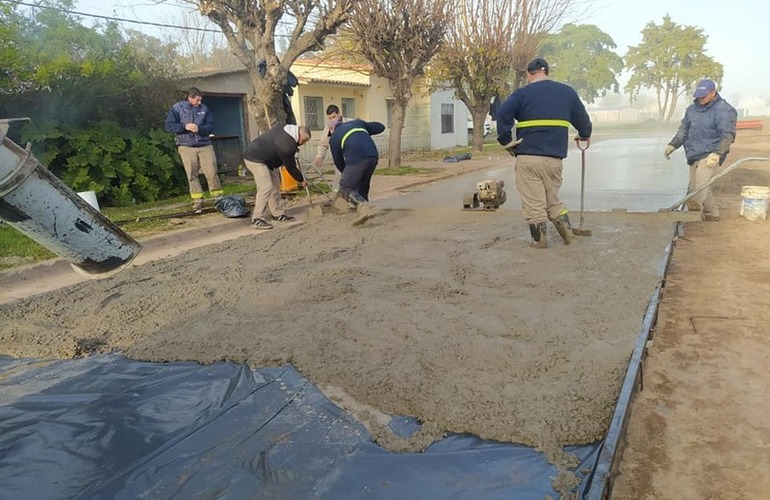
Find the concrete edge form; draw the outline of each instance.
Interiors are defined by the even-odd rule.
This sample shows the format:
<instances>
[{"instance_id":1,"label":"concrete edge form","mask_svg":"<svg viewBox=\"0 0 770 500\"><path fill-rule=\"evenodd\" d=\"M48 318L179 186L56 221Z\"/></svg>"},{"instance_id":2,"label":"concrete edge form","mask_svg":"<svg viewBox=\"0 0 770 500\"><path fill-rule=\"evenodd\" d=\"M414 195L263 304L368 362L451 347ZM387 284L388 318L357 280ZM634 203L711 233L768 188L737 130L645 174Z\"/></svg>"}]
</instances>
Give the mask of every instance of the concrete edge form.
<instances>
[{"instance_id":1,"label":"concrete edge form","mask_svg":"<svg viewBox=\"0 0 770 500\"><path fill-rule=\"evenodd\" d=\"M610 425L593 469L592 476L582 497L587 500L604 500L610 498L614 478L621 458L622 444L628 423L632 401L638 390L643 390L643 364L647 349L647 345L653 334L653 330L656 325L660 301L665 283L666 275L678 237L684 234L684 223L678 222L675 227L672 239L664 250L664 258L661 267L661 279L655 288L643 317L642 328L636 340Z\"/></svg>"}]
</instances>

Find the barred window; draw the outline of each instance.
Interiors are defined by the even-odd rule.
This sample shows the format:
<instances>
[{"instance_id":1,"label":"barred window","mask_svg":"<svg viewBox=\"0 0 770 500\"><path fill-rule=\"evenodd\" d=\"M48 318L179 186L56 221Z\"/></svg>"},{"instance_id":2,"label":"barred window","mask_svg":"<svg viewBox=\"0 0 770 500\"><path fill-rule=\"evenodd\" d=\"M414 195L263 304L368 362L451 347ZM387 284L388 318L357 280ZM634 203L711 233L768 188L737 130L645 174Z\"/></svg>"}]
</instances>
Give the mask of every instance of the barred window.
<instances>
[{"instance_id":1,"label":"barred window","mask_svg":"<svg viewBox=\"0 0 770 500\"><path fill-rule=\"evenodd\" d=\"M343 116L347 118L355 118L355 100L352 98L341 98L341 111Z\"/></svg>"},{"instance_id":2,"label":"barred window","mask_svg":"<svg viewBox=\"0 0 770 500\"><path fill-rule=\"evenodd\" d=\"M323 113L323 97L318 97L306 96L304 99L304 107L305 125L311 130L322 130L324 127L324 120L325 116Z\"/></svg>"},{"instance_id":3,"label":"barred window","mask_svg":"<svg viewBox=\"0 0 770 500\"><path fill-rule=\"evenodd\" d=\"M441 133L454 133L454 105L451 103L441 103Z\"/></svg>"}]
</instances>

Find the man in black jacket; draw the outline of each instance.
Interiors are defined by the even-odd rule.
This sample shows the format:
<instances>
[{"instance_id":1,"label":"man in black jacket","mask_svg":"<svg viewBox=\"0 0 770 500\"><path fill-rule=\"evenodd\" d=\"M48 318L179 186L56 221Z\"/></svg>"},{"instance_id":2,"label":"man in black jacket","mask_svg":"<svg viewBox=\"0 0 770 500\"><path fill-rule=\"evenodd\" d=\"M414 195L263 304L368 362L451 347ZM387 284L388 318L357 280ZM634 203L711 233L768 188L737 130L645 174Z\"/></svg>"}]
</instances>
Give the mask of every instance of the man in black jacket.
<instances>
[{"instance_id":1,"label":"man in black jacket","mask_svg":"<svg viewBox=\"0 0 770 500\"><path fill-rule=\"evenodd\" d=\"M254 228L263 230L274 228L268 220L269 216L273 221L292 221L294 217L286 215L281 204L280 189L280 174L279 167L285 166L290 175L303 186L308 185L297 165L295 157L300 145L304 144L310 140L311 134L307 127L294 125L282 125L278 124L255 139L249 144L244 153L244 163L254 177L257 189L252 221Z\"/></svg>"}]
</instances>

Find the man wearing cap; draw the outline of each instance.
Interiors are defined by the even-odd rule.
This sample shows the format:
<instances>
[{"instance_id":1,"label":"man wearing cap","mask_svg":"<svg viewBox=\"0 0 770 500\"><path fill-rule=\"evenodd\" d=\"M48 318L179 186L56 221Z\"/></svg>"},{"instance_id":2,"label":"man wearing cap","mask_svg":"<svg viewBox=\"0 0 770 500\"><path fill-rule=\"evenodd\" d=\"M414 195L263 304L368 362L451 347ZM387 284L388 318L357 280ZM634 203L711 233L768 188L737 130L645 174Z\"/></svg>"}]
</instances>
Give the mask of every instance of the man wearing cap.
<instances>
[{"instance_id":1,"label":"man wearing cap","mask_svg":"<svg viewBox=\"0 0 770 500\"><path fill-rule=\"evenodd\" d=\"M590 142L592 124L583 104L574 89L565 84L553 81L548 77L549 69L548 63L543 58L536 58L527 65L527 85L518 89L501 105L497 114L498 142L515 158L516 185L521 197L523 210L535 248L547 248L546 232L548 220L552 222L566 245L572 242L572 230L567 208L557 197L562 183L562 160L567 156L569 126L577 128L579 140ZM516 138L511 135L516 120Z\"/></svg>"},{"instance_id":2,"label":"man wearing cap","mask_svg":"<svg viewBox=\"0 0 770 500\"><path fill-rule=\"evenodd\" d=\"M192 87L187 92L187 99L174 104L168 112L165 125L167 131L175 134L175 141L188 179L189 191L195 212L201 212L203 205L203 193L198 174L202 172L206 178L210 194L214 198L221 196L223 192L219 178L214 151L210 138L214 128L214 120L209 110L202 102L202 93L198 88Z\"/></svg>"},{"instance_id":3,"label":"man wearing cap","mask_svg":"<svg viewBox=\"0 0 770 500\"><path fill-rule=\"evenodd\" d=\"M736 136L737 111L717 93L715 81L706 78L697 84L693 95L694 101L687 109L676 134L665 148L664 154L667 160L679 146L684 146L686 159L690 169L689 190L693 191L710 180L719 166L723 163ZM719 212L710 189L706 188L687 202L688 209L692 211L700 211L703 219L707 221L719 221Z\"/></svg>"}]
</instances>

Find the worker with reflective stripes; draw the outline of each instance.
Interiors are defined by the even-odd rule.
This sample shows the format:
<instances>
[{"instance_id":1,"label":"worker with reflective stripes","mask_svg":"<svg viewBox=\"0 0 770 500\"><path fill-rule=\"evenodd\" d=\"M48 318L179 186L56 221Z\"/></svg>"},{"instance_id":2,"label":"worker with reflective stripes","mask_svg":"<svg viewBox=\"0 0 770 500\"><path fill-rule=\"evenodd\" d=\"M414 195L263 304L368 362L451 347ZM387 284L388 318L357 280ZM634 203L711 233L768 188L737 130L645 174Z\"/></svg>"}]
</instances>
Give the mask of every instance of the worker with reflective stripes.
<instances>
[{"instance_id":1,"label":"worker with reflective stripes","mask_svg":"<svg viewBox=\"0 0 770 500\"><path fill-rule=\"evenodd\" d=\"M548 63L543 58L535 58L527 67L528 85L516 90L500 107L497 116L498 141L515 158L516 185L520 195L525 218L528 223L534 248L547 248L546 230L548 220L552 222L566 245L572 242L572 230L567 208L557 197L562 183L562 160L567 156L569 127L574 125L581 140L589 141L592 131L592 124L583 104L574 89L565 84L553 81L548 77L549 69ZM513 122L516 121L516 138L512 137Z\"/></svg>"},{"instance_id":2,"label":"worker with reflective stripes","mask_svg":"<svg viewBox=\"0 0 770 500\"><path fill-rule=\"evenodd\" d=\"M331 134L329 142L329 146L336 168L340 171L341 175L337 197L355 206L362 216L375 213L368 201L371 179L378 163L379 153L371 136L382 133L385 129L384 124L377 122L368 122L358 119L354 119L344 123L338 120L329 121L328 127ZM359 223L370 218L365 216Z\"/></svg>"}]
</instances>

